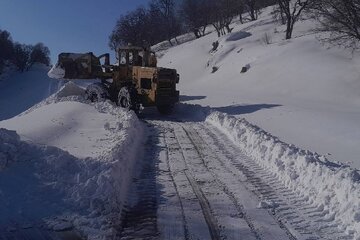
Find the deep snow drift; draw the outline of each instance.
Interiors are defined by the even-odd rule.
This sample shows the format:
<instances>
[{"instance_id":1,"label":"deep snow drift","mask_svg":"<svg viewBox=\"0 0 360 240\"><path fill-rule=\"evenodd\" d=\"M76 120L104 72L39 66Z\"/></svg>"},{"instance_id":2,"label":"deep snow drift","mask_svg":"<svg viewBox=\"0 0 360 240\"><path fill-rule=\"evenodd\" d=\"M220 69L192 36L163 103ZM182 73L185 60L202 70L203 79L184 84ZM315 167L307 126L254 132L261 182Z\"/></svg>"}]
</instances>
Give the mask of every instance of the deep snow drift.
<instances>
[{"instance_id":1,"label":"deep snow drift","mask_svg":"<svg viewBox=\"0 0 360 240\"><path fill-rule=\"evenodd\" d=\"M21 115L11 119L0 122L0 187L1 191L0 206L0 232L30 224L37 227L44 225L55 230L74 227L91 239L98 239L115 235L114 227L119 226L121 213L125 202L129 185L138 154L142 144L143 126L132 112L125 111L109 102L90 104L86 103L81 94L83 90L69 82L62 90Z\"/></svg>"},{"instance_id":2,"label":"deep snow drift","mask_svg":"<svg viewBox=\"0 0 360 240\"><path fill-rule=\"evenodd\" d=\"M360 112L360 56L356 52L352 54L348 50L324 46L316 39L316 35L309 32L316 24L310 20L296 22L293 39L284 41L285 27L275 22L270 14L271 7L264 10L259 20L243 24L235 23L233 33L218 38L215 31L202 38L187 42L160 52L159 65L177 69L180 75L180 82L179 86L182 97L188 103L194 103L212 107L221 112L244 117L251 122L256 124L284 141L326 156L333 161L339 161L350 164L354 167L360 168ZM211 52L213 42L219 40L219 46L217 51ZM249 70L245 73L240 73L244 66ZM265 34L267 34L270 44L265 43ZM218 69L214 74L214 67Z\"/></svg>"}]
</instances>

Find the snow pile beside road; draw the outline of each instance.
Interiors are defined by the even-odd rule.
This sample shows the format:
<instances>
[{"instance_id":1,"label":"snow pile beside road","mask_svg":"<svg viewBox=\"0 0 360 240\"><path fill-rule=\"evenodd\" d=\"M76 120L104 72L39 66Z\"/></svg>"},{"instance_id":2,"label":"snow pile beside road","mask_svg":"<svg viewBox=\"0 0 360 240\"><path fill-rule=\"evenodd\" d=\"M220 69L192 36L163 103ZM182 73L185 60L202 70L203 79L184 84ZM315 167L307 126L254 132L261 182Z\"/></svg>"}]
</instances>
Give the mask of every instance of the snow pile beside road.
<instances>
[{"instance_id":1,"label":"snow pile beside road","mask_svg":"<svg viewBox=\"0 0 360 240\"><path fill-rule=\"evenodd\" d=\"M292 145L287 144L243 119L239 119L229 115L217 112L214 112L207 117L206 121L214 126L227 135L260 165L274 174L288 186L296 191L301 195L308 198L308 201L321 209L329 221L335 221L341 228L345 228L349 234L354 234L356 240L360 237L360 172L345 165L334 163L329 161L324 157L312 152L302 150Z\"/></svg>"},{"instance_id":2,"label":"snow pile beside road","mask_svg":"<svg viewBox=\"0 0 360 240\"><path fill-rule=\"evenodd\" d=\"M85 104L81 89L76 87L73 83L69 83L58 92L21 115L5 121L0 122L0 231L4 231L8 228L15 228L23 224L46 221L49 227L57 230L72 227L84 234L89 239L113 239L115 235L114 228L119 227L123 207L127 198L128 189L142 142L144 131L144 127L133 112L126 111L108 102ZM17 193L18 189L10 186L15 181L20 181L27 178L22 187L21 193ZM21 208L21 215L16 213ZM30 200L25 202L25 198Z\"/></svg>"}]
</instances>

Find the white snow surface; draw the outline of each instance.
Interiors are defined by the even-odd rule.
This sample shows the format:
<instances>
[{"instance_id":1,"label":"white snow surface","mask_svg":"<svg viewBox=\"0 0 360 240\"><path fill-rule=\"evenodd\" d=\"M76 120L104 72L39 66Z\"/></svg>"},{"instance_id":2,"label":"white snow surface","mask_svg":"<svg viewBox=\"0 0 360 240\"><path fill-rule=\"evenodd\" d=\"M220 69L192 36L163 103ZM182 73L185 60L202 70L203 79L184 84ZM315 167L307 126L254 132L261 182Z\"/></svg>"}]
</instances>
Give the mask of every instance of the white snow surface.
<instances>
[{"instance_id":1,"label":"white snow surface","mask_svg":"<svg viewBox=\"0 0 360 240\"><path fill-rule=\"evenodd\" d=\"M199 39L188 41L189 37L184 43L168 49L160 49L158 65L177 69L180 75L180 87L181 100L186 102L214 108L218 111L246 119L276 136L280 137L283 141L326 156L333 161L339 161L360 168L360 93L360 57L359 53L332 46L323 45L311 31L317 24L311 20L298 21L295 25L293 40L285 40L285 27L275 22L270 14L272 7L262 10L259 20L243 24L233 23L233 32L219 38L215 31ZM219 46L216 52L211 51L214 41L219 41ZM269 35L270 45L264 42L265 33ZM243 67L249 70L245 73L240 73ZM218 68L217 72L211 73L214 67Z\"/></svg>"},{"instance_id":2,"label":"white snow surface","mask_svg":"<svg viewBox=\"0 0 360 240\"><path fill-rule=\"evenodd\" d=\"M115 234L114 228L120 224L120 216L125 202L128 189L142 142L143 134L143 126L134 114L117 107L108 101L89 105L80 94L84 91L72 83L68 83L56 94L45 100L19 116L0 122L0 230L8 229L30 223L36 225L45 221L48 227L56 230L74 227L90 239L112 239Z\"/></svg>"},{"instance_id":3,"label":"white snow surface","mask_svg":"<svg viewBox=\"0 0 360 240\"><path fill-rule=\"evenodd\" d=\"M220 112L214 112L206 118L207 122L215 126L225 134L244 151L247 155L252 157L260 165L267 169L284 183L288 187L293 189L301 195L307 198L309 202L314 204L326 214L324 218L333 221L346 230L348 234L353 234L355 239L360 239L360 172L347 166L328 161L325 157L309 151L302 150L292 145L287 144L256 126L251 124L244 119L239 119ZM265 200L260 202L259 207L266 208L272 208L276 203Z\"/></svg>"},{"instance_id":4,"label":"white snow surface","mask_svg":"<svg viewBox=\"0 0 360 240\"><path fill-rule=\"evenodd\" d=\"M48 75L50 78L57 79L63 79L65 75L65 70L58 65L58 63L56 64L49 70Z\"/></svg>"},{"instance_id":5,"label":"white snow surface","mask_svg":"<svg viewBox=\"0 0 360 240\"><path fill-rule=\"evenodd\" d=\"M342 49L322 45L310 31L316 24L308 19L295 24L294 39L284 40L284 28L273 21L269 9L264 10L259 20L243 24L234 23L234 32L220 38L213 32L199 39L187 34L178 38L183 44L173 47L166 43L159 44L153 48L159 51L159 66L176 68L180 74L180 87L182 104L178 105L176 118L202 121L204 116L210 112L205 121L219 129L255 161L326 214L330 224L336 223L356 239L360 239L360 124L360 56L356 51L352 54ZM49 79L43 66L37 66L26 73L13 73L0 79L0 155L0 228L13 229L31 224L46 224L54 230L75 228L91 239L113 238L115 233L112 227L118 224L136 161L143 148L144 127L134 114L115 107L111 102L91 103L84 101L84 90L70 82L55 94L50 96L63 82ZM258 208L275 208L277 203L267 199L261 199ZM212 42L219 40L219 48L211 53ZM51 72L60 77L64 73L55 68ZM265 33L269 35L270 45L264 42ZM247 73L239 73L244 66ZM212 74L213 67L219 68Z\"/></svg>"}]
</instances>

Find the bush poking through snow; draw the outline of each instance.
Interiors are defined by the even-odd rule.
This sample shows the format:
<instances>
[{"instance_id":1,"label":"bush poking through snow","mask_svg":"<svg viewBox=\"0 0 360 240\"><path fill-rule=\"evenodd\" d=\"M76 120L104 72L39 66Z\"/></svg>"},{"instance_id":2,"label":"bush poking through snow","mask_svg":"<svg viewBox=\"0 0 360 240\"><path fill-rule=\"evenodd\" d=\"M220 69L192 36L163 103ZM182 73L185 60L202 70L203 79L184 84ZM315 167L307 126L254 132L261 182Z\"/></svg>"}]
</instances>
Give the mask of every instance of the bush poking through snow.
<instances>
[{"instance_id":1,"label":"bush poking through snow","mask_svg":"<svg viewBox=\"0 0 360 240\"><path fill-rule=\"evenodd\" d=\"M272 37L269 33L265 32L261 40L264 44L268 45L272 44Z\"/></svg>"},{"instance_id":2,"label":"bush poking through snow","mask_svg":"<svg viewBox=\"0 0 360 240\"><path fill-rule=\"evenodd\" d=\"M212 67L212 72L210 73L214 73L218 71L219 67L215 66Z\"/></svg>"},{"instance_id":3,"label":"bush poking through snow","mask_svg":"<svg viewBox=\"0 0 360 240\"><path fill-rule=\"evenodd\" d=\"M213 52L217 51L217 50L219 46L219 41L216 41L212 43L212 48L211 52Z\"/></svg>"},{"instance_id":4,"label":"bush poking through snow","mask_svg":"<svg viewBox=\"0 0 360 240\"><path fill-rule=\"evenodd\" d=\"M250 68L250 64L246 64L243 68L242 66L241 73L246 73Z\"/></svg>"}]
</instances>

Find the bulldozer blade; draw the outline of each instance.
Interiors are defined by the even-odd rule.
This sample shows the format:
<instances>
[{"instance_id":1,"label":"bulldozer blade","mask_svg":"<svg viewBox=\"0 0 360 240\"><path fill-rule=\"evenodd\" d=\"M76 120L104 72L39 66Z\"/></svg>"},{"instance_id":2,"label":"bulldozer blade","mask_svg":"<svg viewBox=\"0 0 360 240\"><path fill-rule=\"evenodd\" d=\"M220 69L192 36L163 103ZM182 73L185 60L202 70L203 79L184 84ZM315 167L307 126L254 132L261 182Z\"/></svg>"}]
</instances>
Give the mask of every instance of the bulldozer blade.
<instances>
[{"instance_id":1,"label":"bulldozer blade","mask_svg":"<svg viewBox=\"0 0 360 240\"><path fill-rule=\"evenodd\" d=\"M58 63L52 68L48 74L51 78L62 79L88 79L95 78L102 72L102 68L101 68L99 59L90 52L90 53L81 54L77 53L60 53L58 59Z\"/></svg>"}]
</instances>

